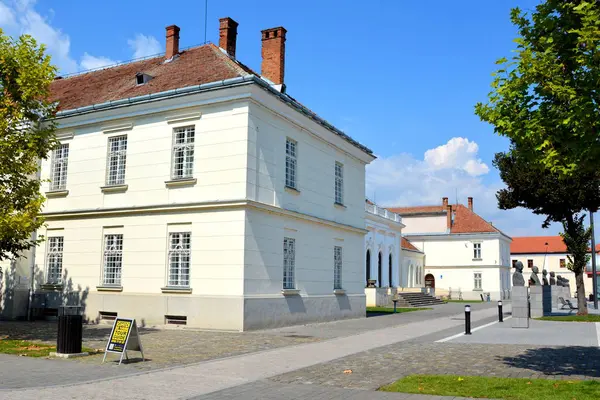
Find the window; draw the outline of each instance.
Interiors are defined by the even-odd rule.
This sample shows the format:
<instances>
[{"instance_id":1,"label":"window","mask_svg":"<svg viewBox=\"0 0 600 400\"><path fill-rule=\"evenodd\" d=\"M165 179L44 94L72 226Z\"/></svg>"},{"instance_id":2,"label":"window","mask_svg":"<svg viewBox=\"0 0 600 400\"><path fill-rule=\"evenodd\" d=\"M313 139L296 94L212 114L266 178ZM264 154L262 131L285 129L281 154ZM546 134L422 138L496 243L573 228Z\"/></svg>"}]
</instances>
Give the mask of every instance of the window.
<instances>
[{"instance_id":1,"label":"window","mask_svg":"<svg viewBox=\"0 0 600 400\"><path fill-rule=\"evenodd\" d=\"M47 277L46 282L49 284L60 284L62 281L62 271L63 249L64 237L48 237L47 258Z\"/></svg>"},{"instance_id":2,"label":"window","mask_svg":"<svg viewBox=\"0 0 600 400\"><path fill-rule=\"evenodd\" d=\"M286 141L286 173L285 175L286 181L285 185L290 188L297 189L297 142L287 138Z\"/></svg>"},{"instance_id":3,"label":"window","mask_svg":"<svg viewBox=\"0 0 600 400\"><path fill-rule=\"evenodd\" d=\"M512 267L515 268L516 268L516 263L519 261L517 260L512 260Z\"/></svg>"},{"instance_id":4,"label":"window","mask_svg":"<svg viewBox=\"0 0 600 400\"><path fill-rule=\"evenodd\" d=\"M169 234L169 267L168 286L177 287L189 287L190 258L191 248L191 232L177 232Z\"/></svg>"},{"instance_id":5,"label":"window","mask_svg":"<svg viewBox=\"0 0 600 400\"><path fill-rule=\"evenodd\" d=\"M559 264L560 262L560 268L566 268L566 260L564 259L560 259Z\"/></svg>"},{"instance_id":6,"label":"window","mask_svg":"<svg viewBox=\"0 0 600 400\"><path fill-rule=\"evenodd\" d=\"M341 163L337 162L335 164L335 203L339 204L343 204L343 166Z\"/></svg>"},{"instance_id":7,"label":"window","mask_svg":"<svg viewBox=\"0 0 600 400\"><path fill-rule=\"evenodd\" d=\"M285 237L283 247L284 253L283 280L283 289L295 289L295 239Z\"/></svg>"},{"instance_id":8,"label":"window","mask_svg":"<svg viewBox=\"0 0 600 400\"><path fill-rule=\"evenodd\" d=\"M342 247L338 246L334 246L334 289L342 289Z\"/></svg>"},{"instance_id":9,"label":"window","mask_svg":"<svg viewBox=\"0 0 600 400\"><path fill-rule=\"evenodd\" d=\"M481 259L481 243L473 243L474 259L479 260Z\"/></svg>"},{"instance_id":10,"label":"window","mask_svg":"<svg viewBox=\"0 0 600 400\"><path fill-rule=\"evenodd\" d=\"M69 150L69 144L62 144L53 152L53 156L51 170L51 177L50 190L62 190L66 189L67 173L68 160Z\"/></svg>"},{"instance_id":11,"label":"window","mask_svg":"<svg viewBox=\"0 0 600 400\"><path fill-rule=\"evenodd\" d=\"M482 273L478 272L475 272L474 275L474 290L482 290Z\"/></svg>"},{"instance_id":12,"label":"window","mask_svg":"<svg viewBox=\"0 0 600 400\"><path fill-rule=\"evenodd\" d=\"M533 261L532 259L528 259L527 262L528 269L529 268L533 268Z\"/></svg>"},{"instance_id":13,"label":"window","mask_svg":"<svg viewBox=\"0 0 600 400\"><path fill-rule=\"evenodd\" d=\"M110 186L113 185L121 185L125 183L126 156L127 146L127 135L122 136L112 137L108 139L107 173L106 181L106 185Z\"/></svg>"},{"instance_id":14,"label":"window","mask_svg":"<svg viewBox=\"0 0 600 400\"><path fill-rule=\"evenodd\" d=\"M195 126L187 126L189 127L174 128L173 149L172 179L180 179L191 178L193 174L194 154Z\"/></svg>"},{"instance_id":15,"label":"window","mask_svg":"<svg viewBox=\"0 0 600 400\"><path fill-rule=\"evenodd\" d=\"M104 257L103 276L102 285L106 285L121 286L122 257L123 249L123 234L107 234L104 238Z\"/></svg>"}]
</instances>

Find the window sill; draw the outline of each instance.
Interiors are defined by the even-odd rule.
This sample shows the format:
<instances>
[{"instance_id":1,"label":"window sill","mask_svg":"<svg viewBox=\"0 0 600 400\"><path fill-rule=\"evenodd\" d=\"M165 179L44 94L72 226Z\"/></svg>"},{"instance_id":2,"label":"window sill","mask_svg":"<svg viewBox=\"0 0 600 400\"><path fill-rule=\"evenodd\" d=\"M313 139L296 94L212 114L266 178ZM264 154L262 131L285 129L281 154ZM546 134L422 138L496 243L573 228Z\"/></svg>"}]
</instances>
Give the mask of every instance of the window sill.
<instances>
[{"instance_id":1,"label":"window sill","mask_svg":"<svg viewBox=\"0 0 600 400\"><path fill-rule=\"evenodd\" d=\"M186 287L164 287L162 288L161 289L162 293L174 293L187 294L191 294L192 292L192 288Z\"/></svg>"},{"instance_id":2,"label":"window sill","mask_svg":"<svg viewBox=\"0 0 600 400\"><path fill-rule=\"evenodd\" d=\"M167 181L165 181L165 184L167 188L179 187L186 186L192 186L196 184L197 182L197 178L184 178L180 179L175 179Z\"/></svg>"},{"instance_id":3,"label":"window sill","mask_svg":"<svg viewBox=\"0 0 600 400\"><path fill-rule=\"evenodd\" d=\"M99 286L96 286L96 290L98 291L115 292L121 292L123 291L123 287L121 286L108 286L103 285Z\"/></svg>"},{"instance_id":4,"label":"window sill","mask_svg":"<svg viewBox=\"0 0 600 400\"><path fill-rule=\"evenodd\" d=\"M289 186L285 186L285 190L289 193L296 195L299 195L301 192L297 189Z\"/></svg>"},{"instance_id":5,"label":"window sill","mask_svg":"<svg viewBox=\"0 0 600 400\"><path fill-rule=\"evenodd\" d=\"M482 261L482 258L473 258L472 261Z\"/></svg>"},{"instance_id":6,"label":"window sill","mask_svg":"<svg viewBox=\"0 0 600 400\"><path fill-rule=\"evenodd\" d=\"M346 290L344 289L334 289L333 293L336 295L344 295L346 294Z\"/></svg>"},{"instance_id":7,"label":"window sill","mask_svg":"<svg viewBox=\"0 0 600 400\"><path fill-rule=\"evenodd\" d=\"M69 191L67 190L50 190L52 191L45 192L46 197L48 198L52 198L65 197L68 195Z\"/></svg>"},{"instance_id":8,"label":"window sill","mask_svg":"<svg viewBox=\"0 0 600 400\"><path fill-rule=\"evenodd\" d=\"M285 296L292 296L299 295L300 291L299 289L282 289L281 293Z\"/></svg>"},{"instance_id":9,"label":"window sill","mask_svg":"<svg viewBox=\"0 0 600 400\"><path fill-rule=\"evenodd\" d=\"M483 292L483 289L473 289L474 292Z\"/></svg>"},{"instance_id":10,"label":"window sill","mask_svg":"<svg viewBox=\"0 0 600 400\"><path fill-rule=\"evenodd\" d=\"M56 284L46 283L41 285L40 284L40 288L43 290L56 291L62 291L63 289L63 284Z\"/></svg>"},{"instance_id":11,"label":"window sill","mask_svg":"<svg viewBox=\"0 0 600 400\"><path fill-rule=\"evenodd\" d=\"M347 208L344 204L340 203L334 202L334 206L337 208L341 209L345 209Z\"/></svg>"},{"instance_id":12,"label":"window sill","mask_svg":"<svg viewBox=\"0 0 600 400\"><path fill-rule=\"evenodd\" d=\"M123 192L127 191L129 185L125 184L121 184L119 185L111 185L103 186L100 188L103 193L116 193Z\"/></svg>"}]
</instances>

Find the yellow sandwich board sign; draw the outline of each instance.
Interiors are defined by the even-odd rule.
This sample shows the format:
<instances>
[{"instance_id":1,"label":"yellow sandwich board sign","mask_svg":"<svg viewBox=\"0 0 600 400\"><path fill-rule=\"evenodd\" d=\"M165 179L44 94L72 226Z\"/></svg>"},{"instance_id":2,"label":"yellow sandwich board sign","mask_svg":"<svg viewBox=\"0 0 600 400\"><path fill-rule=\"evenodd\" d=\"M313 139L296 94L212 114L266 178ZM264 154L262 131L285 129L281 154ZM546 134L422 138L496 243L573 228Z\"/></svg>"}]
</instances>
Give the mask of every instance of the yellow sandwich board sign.
<instances>
[{"instance_id":1,"label":"yellow sandwich board sign","mask_svg":"<svg viewBox=\"0 0 600 400\"><path fill-rule=\"evenodd\" d=\"M105 361L107 353L115 353L120 354L119 366L121 364L124 354L127 360L128 359L127 350L138 351L142 353L142 361L144 361L143 349L141 343L135 319L120 318L116 317L105 351L103 362Z\"/></svg>"}]
</instances>

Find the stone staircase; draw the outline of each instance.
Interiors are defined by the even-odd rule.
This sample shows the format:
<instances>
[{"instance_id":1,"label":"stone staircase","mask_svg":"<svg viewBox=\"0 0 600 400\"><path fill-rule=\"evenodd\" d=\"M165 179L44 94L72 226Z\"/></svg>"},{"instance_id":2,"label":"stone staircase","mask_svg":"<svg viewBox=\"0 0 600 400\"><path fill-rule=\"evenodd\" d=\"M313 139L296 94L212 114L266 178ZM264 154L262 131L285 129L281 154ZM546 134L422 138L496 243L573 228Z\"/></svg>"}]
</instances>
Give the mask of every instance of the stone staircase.
<instances>
[{"instance_id":1,"label":"stone staircase","mask_svg":"<svg viewBox=\"0 0 600 400\"><path fill-rule=\"evenodd\" d=\"M398 292L398 296L399 300L397 304L398 307L425 307L433 305L444 304L443 301L428 294L423 293L419 292Z\"/></svg>"}]
</instances>

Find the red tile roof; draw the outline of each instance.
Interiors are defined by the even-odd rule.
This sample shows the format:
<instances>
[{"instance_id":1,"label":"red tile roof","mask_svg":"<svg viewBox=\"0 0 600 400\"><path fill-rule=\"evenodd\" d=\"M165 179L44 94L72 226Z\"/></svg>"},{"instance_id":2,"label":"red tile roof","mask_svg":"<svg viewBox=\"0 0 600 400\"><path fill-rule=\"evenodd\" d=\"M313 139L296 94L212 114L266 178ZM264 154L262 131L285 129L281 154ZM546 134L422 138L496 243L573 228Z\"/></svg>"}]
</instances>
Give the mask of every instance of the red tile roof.
<instances>
[{"instance_id":1,"label":"red tile roof","mask_svg":"<svg viewBox=\"0 0 600 400\"><path fill-rule=\"evenodd\" d=\"M401 215L419 214L438 213L445 213L446 211L442 205L434 205L432 206L423 206L401 207L396 207L388 208L389 211L397 213Z\"/></svg>"},{"instance_id":2,"label":"red tile roof","mask_svg":"<svg viewBox=\"0 0 600 400\"><path fill-rule=\"evenodd\" d=\"M170 62L165 63L165 57L161 56L120 65L104 69L54 80L51 85L51 100L59 102L59 110L66 110L154 93L254 74L250 69L232 59L213 44L208 44L183 51ZM151 80L143 85L136 85L136 73L143 73L153 76Z\"/></svg>"},{"instance_id":3,"label":"red tile roof","mask_svg":"<svg viewBox=\"0 0 600 400\"><path fill-rule=\"evenodd\" d=\"M538 236L534 237L514 237L510 247L511 254L522 254L567 253L567 248L561 236ZM596 247L596 253L600 253L600 243Z\"/></svg>"},{"instance_id":4,"label":"red tile roof","mask_svg":"<svg viewBox=\"0 0 600 400\"><path fill-rule=\"evenodd\" d=\"M416 247L408 240L406 238L402 237L401 240L401 247L404 249L420 252L422 251L420 250Z\"/></svg>"}]
</instances>

